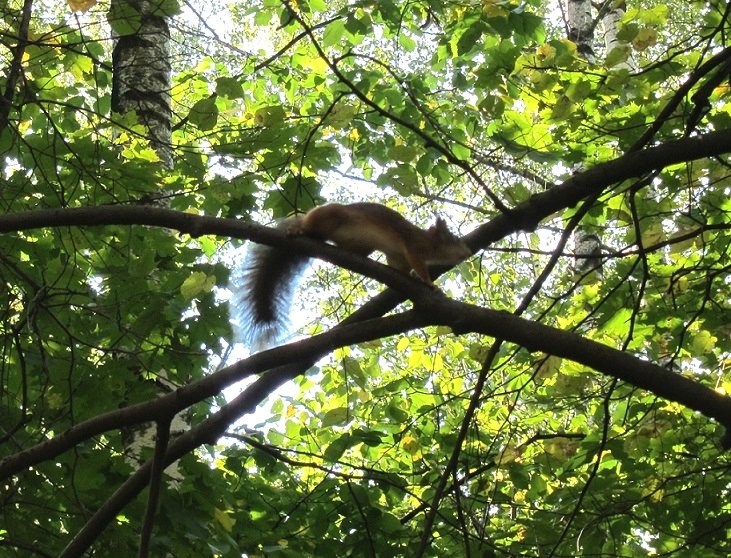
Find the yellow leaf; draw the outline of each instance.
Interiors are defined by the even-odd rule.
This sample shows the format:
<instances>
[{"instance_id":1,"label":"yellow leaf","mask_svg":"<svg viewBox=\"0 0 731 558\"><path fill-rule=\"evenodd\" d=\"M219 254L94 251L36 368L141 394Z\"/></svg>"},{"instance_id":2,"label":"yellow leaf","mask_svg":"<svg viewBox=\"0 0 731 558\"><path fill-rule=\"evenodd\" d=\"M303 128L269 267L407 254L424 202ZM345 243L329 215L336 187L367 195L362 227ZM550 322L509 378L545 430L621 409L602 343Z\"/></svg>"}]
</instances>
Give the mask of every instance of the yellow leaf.
<instances>
[{"instance_id":1,"label":"yellow leaf","mask_svg":"<svg viewBox=\"0 0 731 558\"><path fill-rule=\"evenodd\" d=\"M542 44L537 48L536 53L537 60L543 64L541 65L546 65L552 62L555 57L556 53L556 48L548 44Z\"/></svg>"},{"instance_id":2,"label":"yellow leaf","mask_svg":"<svg viewBox=\"0 0 731 558\"><path fill-rule=\"evenodd\" d=\"M97 4L96 0L67 0L67 4L73 12L79 12L84 13Z\"/></svg>"},{"instance_id":3,"label":"yellow leaf","mask_svg":"<svg viewBox=\"0 0 731 558\"><path fill-rule=\"evenodd\" d=\"M577 47L576 43L568 39L564 38L563 38L559 41L567 48L571 54L575 56L577 53Z\"/></svg>"},{"instance_id":4,"label":"yellow leaf","mask_svg":"<svg viewBox=\"0 0 731 558\"><path fill-rule=\"evenodd\" d=\"M556 439L543 442L544 451L549 454L562 460L565 460L576 453L578 446L578 442L574 440L562 439Z\"/></svg>"},{"instance_id":5,"label":"yellow leaf","mask_svg":"<svg viewBox=\"0 0 731 558\"><path fill-rule=\"evenodd\" d=\"M286 114L284 108L280 105L275 105L271 106L267 106L259 108L254 115L254 121L255 125L269 127L279 125L284 121Z\"/></svg>"},{"instance_id":6,"label":"yellow leaf","mask_svg":"<svg viewBox=\"0 0 731 558\"><path fill-rule=\"evenodd\" d=\"M653 29L648 28L644 28L639 30L632 42L634 48L638 51L642 51L653 45L657 42L657 32Z\"/></svg>"},{"instance_id":7,"label":"yellow leaf","mask_svg":"<svg viewBox=\"0 0 731 558\"><path fill-rule=\"evenodd\" d=\"M405 436L402 441L404 449L412 456L414 456L420 453L420 446L417 439L412 436Z\"/></svg>"},{"instance_id":8,"label":"yellow leaf","mask_svg":"<svg viewBox=\"0 0 731 558\"><path fill-rule=\"evenodd\" d=\"M236 522L236 520L230 517L225 511L215 508L214 511L214 515L215 519L223 529L227 532L231 532L232 529Z\"/></svg>"},{"instance_id":9,"label":"yellow leaf","mask_svg":"<svg viewBox=\"0 0 731 558\"><path fill-rule=\"evenodd\" d=\"M559 370L561 366L562 358L554 355L544 355L539 362L535 377L538 378L546 378L554 376Z\"/></svg>"},{"instance_id":10,"label":"yellow leaf","mask_svg":"<svg viewBox=\"0 0 731 558\"><path fill-rule=\"evenodd\" d=\"M504 466L509 465L521 461L522 453L522 449L513 445L507 445L498 458L498 466Z\"/></svg>"},{"instance_id":11,"label":"yellow leaf","mask_svg":"<svg viewBox=\"0 0 731 558\"><path fill-rule=\"evenodd\" d=\"M215 284L215 276L209 276L202 272L197 271L190 274L190 275L183 283L180 288L180 292L186 300L191 300L200 294L206 292L210 292Z\"/></svg>"},{"instance_id":12,"label":"yellow leaf","mask_svg":"<svg viewBox=\"0 0 731 558\"><path fill-rule=\"evenodd\" d=\"M509 14L508 10L503 6L503 2L499 0L483 0L483 13L488 17L507 17Z\"/></svg>"}]
</instances>

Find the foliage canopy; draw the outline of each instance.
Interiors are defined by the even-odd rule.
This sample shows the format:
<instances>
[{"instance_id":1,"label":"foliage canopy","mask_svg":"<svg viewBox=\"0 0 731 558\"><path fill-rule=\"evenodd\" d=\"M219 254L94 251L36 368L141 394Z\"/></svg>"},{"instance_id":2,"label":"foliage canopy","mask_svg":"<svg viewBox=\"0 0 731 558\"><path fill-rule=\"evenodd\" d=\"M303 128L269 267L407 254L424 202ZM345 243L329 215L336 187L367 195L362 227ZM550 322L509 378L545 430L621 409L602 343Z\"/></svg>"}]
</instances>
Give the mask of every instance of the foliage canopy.
<instances>
[{"instance_id":1,"label":"foliage canopy","mask_svg":"<svg viewBox=\"0 0 731 558\"><path fill-rule=\"evenodd\" d=\"M729 460L722 428L731 426L731 257L731 53L728 3L667 0L572 2L587 10L539 0L295 2L260 0L223 6L200 3L70 0L64 9L39 0L8 0L0 9L3 74L0 78L1 233L0 502L0 548L3 556L126 556L138 553L140 527L152 528L153 556L677 556L730 556ZM292 239L258 226L332 199L380 201L423 226L438 212L465 235L475 255L443 276L437 293L396 272L306 240ZM234 356L225 291L240 253L234 238L284 245L328 260L307 277L294 315L302 341L247 358ZM148 24L170 29L169 60L135 60L172 67L167 120L171 166L142 111L120 113L115 75L124 59L114 45L130 36L143 48ZM173 480L166 477L154 523L144 517L153 457L179 461ZM157 423L159 445L130 460L129 429ZM192 430L166 446L164 424L184 410ZM172 393L158 397L162 379ZM261 402L285 381L288 388Z\"/></svg>"}]
</instances>

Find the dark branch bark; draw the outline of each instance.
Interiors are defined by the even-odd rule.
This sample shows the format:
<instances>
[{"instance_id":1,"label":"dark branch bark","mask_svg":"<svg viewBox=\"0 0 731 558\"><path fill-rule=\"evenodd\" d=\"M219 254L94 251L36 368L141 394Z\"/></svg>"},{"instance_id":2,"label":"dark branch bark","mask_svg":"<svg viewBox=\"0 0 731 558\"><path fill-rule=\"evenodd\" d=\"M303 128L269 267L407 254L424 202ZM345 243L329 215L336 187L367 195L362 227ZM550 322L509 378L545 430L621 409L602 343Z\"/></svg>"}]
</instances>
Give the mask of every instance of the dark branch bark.
<instances>
[{"instance_id":1,"label":"dark branch bark","mask_svg":"<svg viewBox=\"0 0 731 558\"><path fill-rule=\"evenodd\" d=\"M15 47L11 49L13 56L6 74L6 86L5 90L0 98L0 132L7 127L14 97L16 92L15 88L22 73L22 61L28 38L29 26L31 18L33 0L25 0L24 3L17 35L17 43Z\"/></svg>"},{"instance_id":2,"label":"dark branch bark","mask_svg":"<svg viewBox=\"0 0 731 558\"><path fill-rule=\"evenodd\" d=\"M335 348L389 336L427 325L425 318L412 315L400 315L339 327L305 341L294 343L259 353L207 376L198 381L146 402L115 410L85 421L40 444L0 460L0 479L4 479L38 463L51 459L90 438L108 431L143 423L163 420L200 401L217 394L227 387L249 376L290 363L314 362ZM414 281L415 288L422 286ZM434 292L426 287L422 287L428 292Z\"/></svg>"},{"instance_id":3,"label":"dark branch bark","mask_svg":"<svg viewBox=\"0 0 731 558\"><path fill-rule=\"evenodd\" d=\"M475 251L520 230L534 230L542 220L563 209L574 206L583 199L601 194L608 187L623 180L634 178L670 165L731 153L731 129L683 139L628 154L613 160L599 164L572 177L554 188L534 195L508 212L500 214L465 237L466 241ZM166 227L195 236L206 234L221 235L299 249L310 255L314 248L323 244L303 239L292 239L276 231L234 219L222 219L188 214L165 209L146 206L105 206L82 208L45 210L21 212L0 216L0 233L48 227L75 226L95 226L115 224L144 225ZM323 252L323 259L330 260L331 253Z\"/></svg>"},{"instance_id":4,"label":"dark branch bark","mask_svg":"<svg viewBox=\"0 0 731 558\"><path fill-rule=\"evenodd\" d=\"M138 553L138 558L148 558L156 513L161 491L163 487L163 475L165 467L165 459L170 439L170 428L172 416L157 422L156 441L154 455L150 468L151 468L148 501L145 516L140 534L140 543Z\"/></svg>"},{"instance_id":5,"label":"dark branch bark","mask_svg":"<svg viewBox=\"0 0 731 558\"><path fill-rule=\"evenodd\" d=\"M234 401L202 425L171 444L164 460L168 464L202 444L214 441L243 412L253 409L277 385L303 372L318 356L340 346L397 333L429 324L449 325L458 333L473 331L504 339L534 351L542 351L573 360L698 411L721 422L727 428L731 426L731 400L692 380L613 348L555 329L508 314L451 301L406 276L384 266L306 238L291 239L277 231L237 221L195 216L164 209L140 206L67 209L18 213L0 217L0 232L18 231L42 227L93 226L116 224L163 226L194 235L219 234L289 247L377 278L408 293L419 311L368 322L354 323L387 311L403 299L396 292L387 291L326 334L256 355L218 374L152 402L100 417L94 424L90 421L42 445L0 462L0 473L13 474L73 446L73 442L118 426L121 420L129 420L137 412L158 417L161 409L176 411L219 390L213 386L246 370L250 374L288 362L266 373ZM467 238L474 250L521 229L532 230L542 219L587 197L596 195L615 182L680 162L731 152L731 131L722 131L679 141L627 155L579 174L550 191L541 193L472 232ZM148 463L124 484L70 544L63 556L77 556L128 501L143 489L149 479L150 467ZM729 444L728 434L722 443Z\"/></svg>"},{"instance_id":6,"label":"dark branch bark","mask_svg":"<svg viewBox=\"0 0 731 558\"><path fill-rule=\"evenodd\" d=\"M254 410L258 404L280 385L301 373L300 360L298 356L296 365L287 364L270 370L229 403L198 426L185 433L171 443L165 456L164 465L167 466L202 445L215 443L239 417ZM152 462L148 461L117 489L113 495L104 503L70 542L59 557L70 558L82 556L98 536L126 505L134 499L146 486L151 474ZM334 335L336 340L342 332L340 327L326 334L266 352L272 354L283 350L303 354L313 342L318 343ZM393 328L394 334L409 328L404 324L425 325L414 312L378 320L384 322L388 321ZM331 345L330 350L341 345Z\"/></svg>"},{"instance_id":7,"label":"dark branch bark","mask_svg":"<svg viewBox=\"0 0 731 558\"><path fill-rule=\"evenodd\" d=\"M685 406L717 420L727 428L731 430L731 399L696 381L623 351L587 339L577 334L553 328L503 312L479 308L475 306L456 303L445 298L441 298L431 302L428 307L428 313L435 316L439 324L451 326L455 333L476 332L504 339L532 351L540 351L575 361L607 375L651 392L663 398L680 403Z\"/></svg>"},{"instance_id":8,"label":"dark branch bark","mask_svg":"<svg viewBox=\"0 0 731 558\"><path fill-rule=\"evenodd\" d=\"M450 300L424 287L416 301L418 309L387 318L397 333L405 325L417 327L433 323L450 326L458 333L473 331L504 339L535 351L542 351L579 362L617 379L623 380L670 400L678 402L717 420L728 429L722 443L729 444L728 433L731 429L731 399L695 381L621 351L584 338L574 333L566 332L517 317L509 313L485 309ZM199 426L179 438L171 444L165 458L166 466L203 444L214 443L239 416L255 409L258 404L282 383L303 373L298 361L295 365L287 364L269 371L231 402ZM92 543L103 528L146 486L153 466L148 462L123 484L97 512L69 544L61 556L65 558L80 556ZM298 352L306 358L310 346L345 330L342 325L325 334L269 351L270 354L286 351ZM332 349L348 342L344 336L335 340Z\"/></svg>"}]
</instances>

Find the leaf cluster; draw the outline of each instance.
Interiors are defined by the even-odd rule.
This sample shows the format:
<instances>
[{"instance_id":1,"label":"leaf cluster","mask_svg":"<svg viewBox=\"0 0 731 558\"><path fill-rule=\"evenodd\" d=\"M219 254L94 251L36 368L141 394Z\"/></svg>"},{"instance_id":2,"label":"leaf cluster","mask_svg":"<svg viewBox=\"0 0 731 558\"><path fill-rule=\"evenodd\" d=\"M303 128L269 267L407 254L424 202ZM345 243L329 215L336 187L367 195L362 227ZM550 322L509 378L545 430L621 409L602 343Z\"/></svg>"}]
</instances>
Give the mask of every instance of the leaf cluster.
<instances>
[{"instance_id":1,"label":"leaf cluster","mask_svg":"<svg viewBox=\"0 0 731 558\"><path fill-rule=\"evenodd\" d=\"M0 484L2 555L57 555L112 502L117 486L126 499L93 536L93 556L134 555L150 468L128 459L130 430L187 410L193 430L168 446L182 475L163 491L154 526L153 556L636 556L650 553L710 557L729 555L728 456L720 450L717 424L695 410L731 391L729 140L727 2L636 2L617 22L618 49L596 48L596 59L585 58L545 2L504 0L452 3L431 1L286 2L263 0L230 7L160 3L153 15L170 25L173 168L165 169L140 115L111 113L115 56L111 34L134 35L142 23L132 3L111 3L72 18L40 3L10 2L2 9L0 99L1 224L45 210L98 209L101 222L5 223L0 254L0 467L17 466ZM436 211L464 233L476 254L441 279L442 293L426 292L403 275L255 227L328 200L379 200L426 227ZM298 305L305 340L234 363L225 297L230 272L238 263L232 237L285 245L345 266L322 265L306 278ZM633 381L619 381L628 370L601 370L592 359L561 356L551 334L577 334L642 366L652 363L705 391L693 409ZM599 268L578 275L572 237L578 231L599 238ZM125 220L112 210L141 207L163 198L175 219ZM522 317L502 330L468 321L481 308ZM462 303L460 322L441 295ZM158 399L161 377L177 391ZM253 383L223 392L241 377ZM398 289L376 294L381 280ZM546 338L525 339L528 326Z\"/></svg>"}]
</instances>

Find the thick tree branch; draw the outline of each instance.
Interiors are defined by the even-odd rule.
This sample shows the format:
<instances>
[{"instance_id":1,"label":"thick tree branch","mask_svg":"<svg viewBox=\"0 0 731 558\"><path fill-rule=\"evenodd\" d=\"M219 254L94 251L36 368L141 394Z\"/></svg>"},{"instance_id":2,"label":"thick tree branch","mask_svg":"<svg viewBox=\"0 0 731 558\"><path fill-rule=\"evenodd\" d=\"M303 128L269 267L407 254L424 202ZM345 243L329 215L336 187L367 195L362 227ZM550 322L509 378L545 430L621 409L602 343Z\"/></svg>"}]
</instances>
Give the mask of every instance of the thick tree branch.
<instances>
[{"instance_id":1,"label":"thick tree branch","mask_svg":"<svg viewBox=\"0 0 731 558\"><path fill-rule=\"evenodd\" d=\"M476 332L504 339L522 346L532 351L541 351L576 361L614 378L619 379L700 412L719 421L728 430L722 441L728 447L731 428L731 399L695 381L621 351L584 338L574 333L562 331L515 316L510 313L486 309L451 300L424 287L422 296L416 296L417 309L383 319L392 323L395 334L406 324L419 327L433 323L450 326L457 333ZM171 443L165 458L166 466L203 444L214 443L240 415L251 411L278 386L303 372L298 361L295 365L286 364L267 372L232 401L200 425ZM107 525L148 483L152 466L149 461L123 484L89 521L69 544L61 557L66 558L80 556ZM268 351L270 354L287 351L298 353L304 358L308 358L310 346L346 329L340 325L328 333ZM347 338L333 339L332 349L347 343Z\"/></svg>"},{"instance_id":2,"label":"thick tree branch","mask_svg":"<svg viewBox=\"0 0 731 558\"><path fill-rule=\"evenodd\" d=\"M303 361L313 363L336 348L390 336L428 325L426 317L409 314L403 314L338 327L312 338L261 352L169 393L145 402L105 413L76 425L46 441L0 460L0 480L19 473L31 466L53 458L92 437L108 431L141 423L164 420L200 401L218 394L227 387L249 376L294 362L299 363ZM428 295L432 290L414 281L416 288L421 289Z\"/></svg>"},{"instance_id":3,"label":"thick tree branch","mask_svg":"<svg viewBox=\"0 0 731 558\"><path fill-rule=\"evenodd\" d=\"M297 250L376 278L405 292L421 287L417 282L390 268L308 238L289 238L281 232L236 220L197 216L165 209L146 206L108 206L95 208L60 209L23 212L0 216L0 233L47 227L70 226L96 226L110 224L133 224L168 227L191 235L214 234L242 238ZM731 152L731 129L685 139L624 156L582 172L549 191L538 194L511 210L510 216L502 214L469 234L466 239L475 250L523 228L533 229L544 218L589 196L593 196L615 182L675 163ZM88 421L50 441L0 462L0 477L22 470L30 464L42 461L56 455L61 447L69 448L84 439L113 428L160 418L158 412L182 409L219 391L219 382L227 382L226 377L241 377L241 370L226 370L225 374L215 375L175 392L178 402L163 398L150 407L136 406L99 417L97 422ZM384 314L405 298L399 293L389 290L376 297L333 330L332 334L348 338L350 330L339 328ZM250 367L244 375L258 372L292 359L275 360L266 352L251 358L273 360L241 364ZM312 355L301 353L301 372L310 366ZM529 348L535 340L504 337ZM634 384L654 391L652 385L643 385L639 379L623 378ZM724 422L725 407L722 411L705 413ZM485 333L502 336L499 331L491 333L486 329ZM581 361L592 367L591 361Z\"/></svg>"},{"instance_id":4,"label":"thick tree branch","mask_svg":"<svg viewBox=\"0 0 731 558\"><path fill-rule=\"evenodd\" d=\"M729 129L666 143L658 146L629 153L613 160L598 164L573 176L556 187L532 196L525 202L518 205L508 214L499 215L469 235L466 240L472 245L483 246L504 236L501 231L511 227L515 230L534 230L542 220L556 212L575 205L583 199L599 195L610 185L676 164L731 153L731 129Z\"/></svg>"},{"instance_id":5,"label":"thick tree branch","mask_svg":"<svg viewBox=\"0 0 731 558\"><path fill-rule=\"evenodd\" d=\"M641 359L631 354L585 338L577 334L557 329L515 316L506 312L485 309L452 301L440 296L429 304L428 313L435 316L440 324L451 326L455 333L476 332L504 339L532 351L540 351L565 358L585 365L597 371L651 392L660 397L676 402L717 420L727 428L727 433L723 440L724 448L731 442L731 399L692 379Z\"/></svg>"},{"instance_id":6,"label":"thick tree branch","mask_svg":"<svg viewBox=\"0 0 731 558\"><path fill-rule=\"evenodd\" d=\"M387 268L305 238L287 238L279 232L237 221L194 216L153 207L105 207L38 211L0 216L0 232L24 230L42 227L117 224L137 224L168 227L194 235L219 234L298 249L379 279L409 292L419 310L377 321L392 326L392 334L431 323L451 326L458 333L472 331L502 338L532 350L539 350L573 360L715 418L727 427L731 427L731 400L694 381L610 347L506 313L483 309L450 300ZM98 421L89 421L49 442L5 460L0 466L0 473L12 474L72 446L74 441L120 426L122 421L158 418L161 408L167 413L184 408L195 401L218 392L218 385L241 375L243 369L249 374L287 362L297 362L270 370L236 399L204 423L170 445L164 462L168 464L202 444L215 441L241 413L251 410L279 384L299 374L320 355L337 347L374 337L368 322L347 326L372 311L384 312L401 298L391 293L353 315L347 322L320 336L259 354L212 377L183 388L159 400L106 415ZM542 193L477 229L467 237L474 249L521 229L532 229L544 218L589 196L595 195L611 184L673 163L731 152L731 130L687 139L622 157L579 174L550 191ZM127 481L72 541L62 556L78 556L119 510L147 485L151 467L148 463ZM378 337L389 334L379 326ZM728 434L722 442L729 444Z\"/></svg>"},{"instance_id":7,"label":"thick tree branch","mask_svg":"<svg viewBox=\"0 0 731 558\"><path fill-rule=\"evenodd\" d=\"M689 75L685 82L680 85L673 96L666 104L652 123L643 134L629 149L629 151L636 151L645 147L654 137L659 130L667 121L687 96L693 87L703 78L720 65L728 64L731 53L731 47L727 47L710 58ZM694 128L696 123L690 118L688 118L688 123L685 130L689 131ZM703 94L703 87L694 96L693 101L699 92L702 100Z\"/></svg>"},{"instance_id":8,"label":"thick tree branch","mask_svg":"<svg viewBox=\"0 0 731 558\"><path fill-rule=\"evenodd\" d=\"M528 200L497 216L465 237L469 245L476 251L510 234L523 230L534 230L542 220L563 209L574 206L583 199L600 194L610 185L676 164L731 153L731 129L728 129L666 143L662 145L627 154L613 160L602 163L575 175L558 186L532 196ZM189 214L166 209L147 206L104 206L100 207L54 209L13 213L0 216L0 233L61 226L95 226L115 224L144 225L170 228L194 236L208 234L247 239L257 242L303 250L307 255L318 255L324 244L308 239L290 238L279 231L233 219L223 219ZM334 263L337 250L322 252L322 258Z\"/></svg>"},{"instance_id":9,"label":"thick tree branch","mask_svg":"<svg viewBox=\"0 0 731 558\"><path fill-rule=\"evenodd\" d=\"M336 348L404 332L411 329L428 325L448 325L458 333L477 332L504 339L533 351L540 351L570 359L667 399L678 402L709 417L714 418L727 427L731 427L731 400L695 381L621 351L584 338L578 335L520 318L510 313L481 308L451 300L416 283L413 297L421 313L418 318L409 313L352 324L342 324L323 334L301 341L259 353L160 398L104 414L84 422L43 443L0 460L0 478L6 478L36 464L52 458L89 438L107 431L169 416L219 392L242 378L277 367L294 365L293 378L305 370L315 361ZM265 374L256 384L264 397L277 385L268 384L270 376Z\"/></svg>"},{"instance_id":10,"label":"thick tree branch","mask_svg":"<svg viewBox=\"0 0 731 558\"><path fill-rule=\"evenodd\" d=\"M82 556L99 535L124 507L136 497L146 486L149 481L152 469L152 459L141 467L118 488L114 493L94 514L73 538L58 558L73 558ZM241 394L201 424L182 435L170 444L166 453L164 465L167 466L196 448L208 443L212 443L225 432L229 425L233 422L250 407L249 398Z\"/></svg>"}]
</instances>

